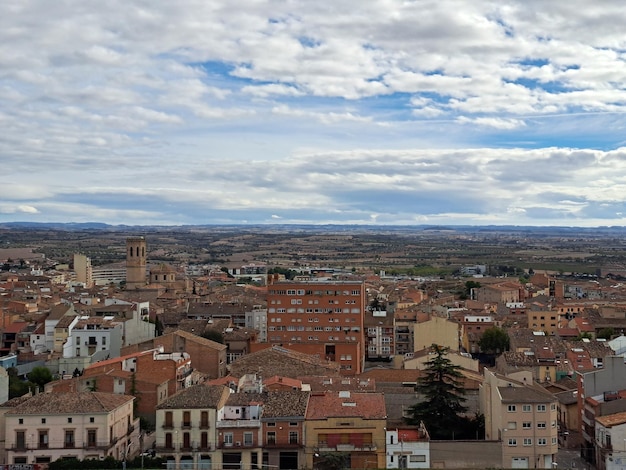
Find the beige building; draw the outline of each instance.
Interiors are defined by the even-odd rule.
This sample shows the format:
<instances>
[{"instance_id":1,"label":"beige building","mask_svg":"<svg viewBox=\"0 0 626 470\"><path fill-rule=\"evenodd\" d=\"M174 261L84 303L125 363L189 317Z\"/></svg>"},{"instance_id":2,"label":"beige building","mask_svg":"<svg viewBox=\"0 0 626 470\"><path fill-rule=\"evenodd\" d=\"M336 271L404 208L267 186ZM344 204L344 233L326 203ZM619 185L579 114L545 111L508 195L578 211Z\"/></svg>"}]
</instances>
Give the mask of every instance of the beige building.
<instances>
[{"instance_id":1,"label":"beige building","mask_svg":"<svg viewBox=\"0 0 626 470\"><path fill-rule=\"evenodd\" d=\"M90 258L85 255L81 254L74 254L73 259L74 270L76 278L76 281L84 284L87 289L93 286L93 278L92 267Z\"/></svg>"},{"instance_id":2,"label":"beige building","mask_svg":"<svg viewBox=\"0 0 626 470\"><path fill-rule=\"evenodd\" d=\"M8 464L45 464L61 458L94 459L102 459L108 456L121 460L139 454L139 419L134 419L133 410L134 396L96 392L68 392L66 393L42 393L29 398L18 398L8 402L4 406L16 405L5 413L5 425L7 460Z\"/></svg>"},{"instance_id":3,"label":"beige building","mask_svg":"<svg viewBox=\"0 0 626 470\"><path fill-rule=\"evenodd\" d=\"M217 430L218 412L222 410L230 394L230 388L220 385L210 386L201 384L186 389L171 397L157 407L156 416L156 449L158 455L167 459L167 468L187 468L200 469L221 468L222 459L219 450Z\"/></svg>"},{"instance_id":4,"label":"beige building","mask_svg":"<svg viewBox=\"0 0 626 470\"><path fill-rule=\"evenodd\" d=\"M342 465L347 468L370 469L384 468L386 463L386 422L387 415L383 393L364 393L344 391L340 392L312 393L309 399L305 423L305 435L306 469L323 468L326 461L340 457L346 458Z\"/></svg>"},{"instance_id":5,"label":"beige building","mask_svg":"<svg viewBox=\"0 0 626 470\"><path fill-rule=\"evenodd\" d=\"M559 320L560 316L557 311L538 311L528 310L527 315L528 327L534 331L540 331L550 336L554 335L559 327Z\"/></svg>"},{"instance_id":6,"label":"beige building","mask_svg":"<svg viewBox=\"0 0 626 470\"><path fill-rule=\"evenodd\" d=\"M414 370L424 370L428 368L427 364L433 357L431 354L431 347L413 353L405 357L402 368ZM471 357L471 355L461 354L455 351L449 351L446 357L448 359L455 365L471 371L478 372L479 370L479 361Z\"/></svg>"},{"instance_id":7,"label":"beige building","mask_svg":"<svg viewBox=\"0 0 626 470\"><path fill-rule=\"evenodd\" d=\"M485 417L485 439L490 440L500 440L502 444L502 467L507 468L552 468L558 450L557 401L554 396L541 387L534 385L531 375L527 372L516 375L515 378L500 375L485 369L484 373L485 379L480 391L481 411Z\"/></svg>"},{"instance_id":8,"label":"beige building","mask_svg":"<svg viewBox=\"0 0 626 470\"><path fill-rule=\"evenodd\" d=\"M437 316L433 316L427 321L416 324L414 328L414 351L419 351L430 347L434 344L449 348L454 351L459 350L459 324Z\"/></svg>"}]
</instances>

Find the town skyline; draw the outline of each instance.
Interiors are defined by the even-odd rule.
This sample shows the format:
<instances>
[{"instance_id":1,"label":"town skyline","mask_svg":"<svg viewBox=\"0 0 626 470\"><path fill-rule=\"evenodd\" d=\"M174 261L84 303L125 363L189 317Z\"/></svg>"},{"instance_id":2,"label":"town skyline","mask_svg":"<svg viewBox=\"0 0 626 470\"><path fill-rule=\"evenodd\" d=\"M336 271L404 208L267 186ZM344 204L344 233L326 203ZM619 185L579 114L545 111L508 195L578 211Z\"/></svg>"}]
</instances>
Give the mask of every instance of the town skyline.
<instances>
[{"instance_id":1,"label":"town skyline","mask_svg":"<svg viewBox=\"0 0 626 470\"><path fill-rule=\"evenodd\" d=\"M622 27L626 16L620 3L612 1L592 6L580 0L563 4L532 1L418 2L394 0L341 1L331 4L244 0L235 6L228 2L122 2L98 6L72 0L57 6L35 0L0 5L0 85L1 113L0 162L5 177L0 192L0 222L99 222L120 225L268 224L605 226L626 225L623 175L626 170L626 151L623 138L626 71Z\"/></svg>"}]
</instances>

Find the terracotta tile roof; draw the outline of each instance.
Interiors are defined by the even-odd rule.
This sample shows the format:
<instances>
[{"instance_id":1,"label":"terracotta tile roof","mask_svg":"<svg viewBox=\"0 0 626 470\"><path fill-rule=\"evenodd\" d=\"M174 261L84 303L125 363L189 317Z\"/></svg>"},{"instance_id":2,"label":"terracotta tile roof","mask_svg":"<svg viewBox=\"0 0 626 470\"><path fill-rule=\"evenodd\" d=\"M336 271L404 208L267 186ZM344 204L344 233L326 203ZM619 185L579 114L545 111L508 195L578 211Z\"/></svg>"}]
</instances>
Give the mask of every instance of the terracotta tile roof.
<instances>
[{"instance_id":1,"label":"terracotta tile roof","mask_svg":"<svg viewBox=\"0 0 626 470\"><path fill-rule=\"evenodd\" d=\"M359 417L365 419L386 419L387 416L384 397L382 393L335 392L327 392L325 393L312 393L309 399L309 405L307 410L306 419L320 420L335 417Z\"/></svg>"},{"instance_id":2,"label":"terracotta tile roof","mask_svg":"<svg viewBox=\"0 0 626 470\"><path fill-rule=\"evenodd\" d=\"M312 391L332 391L349 390L365 392L366 391L376 391L376 382L374 379L366 378L358 376L354 377L332 377L318 376L310 377L304 376L300 378L302 383L309 384Z\"/></svg>"},{"instance_id":3,"label":"terracotta tile roof","mask_svg":"<svg viewBox=\"0 0 626 470\"><path fill-rule=\"evenodd\" d=\"M601 416L595 418L595 421L603 426L608 428L626 423L626 412L620 412L618 413Z\"/></svg>"},{"instance_id":4,"label":"terracotta tile roof","mask_svg":"<svg viewBox=\"0 0 626 470\"><path fill-rule=\"evenodd\" d=\"M200 384L188 388L181 391L166 400L156 407L159 409L196 409L200 408L205 409L209 408L214 409L220 408L230 394L230 388L219 385L210 385Z\"/></svg>"},{"instance_id":5,"label":"terracotta tile roof","mask_svg":"<svg viewBox=\"0 0 626 470\"><path fill-rule=\"evenodd\" d=\"M279 376L296 378L307 375L339 375L339 364L323 361L314 356L296 352L284 348L272 347L246 355L234 361L231 365L230 374L236 377L241 377L246 374L251 373L261 373L262 376L270 376L279 375Z\"/></svg>"},{"instance_id":6,"label":"terracotta tile roof","mask_svg":"<svg viewBox=\"0 0 626 470\"><path fill-rule=\"evenodd\" d=\"M309 397L309 392L297 391L272 391L264 393L262 419L269 418L273 419L280 418L305 418Z\"/></svg>"},{"instance_id":7,"label":"terracotta tile roof","mask_svg":"<svg viewBox=\"0 0 626 470\"><path fill-rule=\"evenodd\" d=\"M184 331L179 330L171 334L173 334L186 339L197 343L204 346L209 347L213 349L219 351L224 350L228 347L223 344L204 338L195 334ZM158 342L158 336L155 340L155 344L159 343Z\"/></svg>"},{"instance_id":8,"label":"terracotta tile roof","mask_svg":"<svg viewBox=\"0 0 626 470\"><path fill-rule=\"evenodd\" d=\"M135 399L133 396L98 392L59 392L57 393L42 393L34 396L28 400L12 409L7 415L41 415L45 414L50 415L88 413L107 413Z\"/></svg>"},{"instance_id":9,"label":"terracotta tile roof","mask_svg":"<svg viewBox=\"0 0 626 470\"><path fill-rule=\"evenodd\" d=\"M288 387L295 387L301 389L302 385L302 381L297 379L286 377L279 376L274 376L263 380L264 386L276 385L274 384L282 385Z\"/></svg>"}]
</instances>

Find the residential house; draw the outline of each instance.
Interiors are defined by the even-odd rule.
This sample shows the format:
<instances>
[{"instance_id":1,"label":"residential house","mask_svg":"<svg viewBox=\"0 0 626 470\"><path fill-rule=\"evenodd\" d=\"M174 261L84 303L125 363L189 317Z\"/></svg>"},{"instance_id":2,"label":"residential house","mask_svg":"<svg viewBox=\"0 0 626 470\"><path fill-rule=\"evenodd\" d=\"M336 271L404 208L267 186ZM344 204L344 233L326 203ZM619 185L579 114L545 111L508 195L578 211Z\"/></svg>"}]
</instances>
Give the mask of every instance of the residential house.
<instances>
[{"instance_id":1,"label":"residential house","mask_svg":"<svg viewBox=\"0 0 626 470\"><path fill-rule=\"evenodd\" d=\"M324 460L339 456L345 456L344 468L384 468L386 461L385 450L387 417L384 394L373 392L363 393L347 391L338 392L315 392L310 395L305 424L306 448L306 468L320 468L324 466Z\"/></svg>"},{"instance_id":2,"label":"residential house","mask_svg":"<svg viewBox=\"0 0 626 470\"><path fill-rule=\"evenodd\" d=\"M216 423L221 412L231 391L228 387L199 384L183 390L172 396L157 406L156 413L156 449L158 456L167 459L167 469L209 469L220 466L221 458L216 459L217 439Z\"/></svg>"},{"instance_id":3,"label":"residential house","mask_svg":"<svg viewBox=\"0 0 626 470\"><path fill-rule=\"evenodd\" d=\"M262 468L277 468L282 470L289 469L295 470L303 468L306 462L304 428L304 423L309 397L309 392L288 390L290 391L277 391L264 393L262 414L261 418L263 451L262 458Z\"/></svg>"},{"instance_id":4,"label":"residential house","mask_svg":"<svg viewBox=\"0 0 626 470\"><path fill-rule=\"evenodd\" d=\"M386 430L386 469L407 469L430 468L430 438L425 427L423 425L419 427L405 427Z\"/></svg>"},{"instance_id":5,"label":"residential house","mask_svg":"<svg viewBox=\"0 0 626 470\"><path fill-rule=\"evenodd\" d=\"M66 392L64 393L43 393L17 402L16 406L5 413L5 433L8 464L46 464L61 458L100 459L110 456L121 461L139 452L139 420L134 418L133 409L134 396L96 392Z\"/></svg>"}]
</instances>

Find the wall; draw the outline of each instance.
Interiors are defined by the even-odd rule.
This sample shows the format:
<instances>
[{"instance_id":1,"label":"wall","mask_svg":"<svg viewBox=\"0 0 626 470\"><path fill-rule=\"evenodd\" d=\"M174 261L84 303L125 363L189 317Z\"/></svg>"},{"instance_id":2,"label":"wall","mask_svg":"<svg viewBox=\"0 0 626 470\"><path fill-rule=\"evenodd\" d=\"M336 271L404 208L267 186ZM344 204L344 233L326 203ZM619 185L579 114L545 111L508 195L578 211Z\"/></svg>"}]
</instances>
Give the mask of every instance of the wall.
<instances>
[{"instance_id":1,"label":"wall","mask_svg":"<svg viewBox=\"0 0 626 470\"><path fill-rule=\"evenodd\" d=\"M501 443L498 441L430 441L430 450L431 468L498 468L502 467Z\"/></svg>"}]
</instances>

